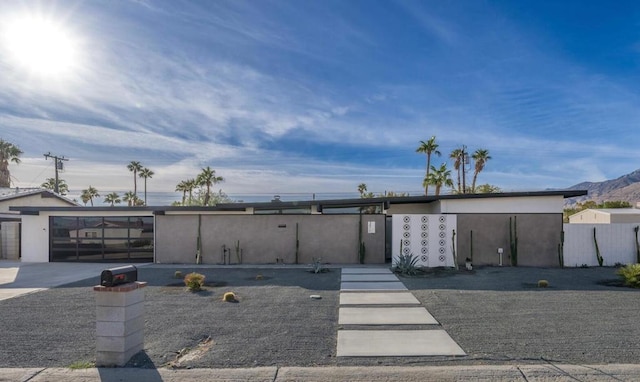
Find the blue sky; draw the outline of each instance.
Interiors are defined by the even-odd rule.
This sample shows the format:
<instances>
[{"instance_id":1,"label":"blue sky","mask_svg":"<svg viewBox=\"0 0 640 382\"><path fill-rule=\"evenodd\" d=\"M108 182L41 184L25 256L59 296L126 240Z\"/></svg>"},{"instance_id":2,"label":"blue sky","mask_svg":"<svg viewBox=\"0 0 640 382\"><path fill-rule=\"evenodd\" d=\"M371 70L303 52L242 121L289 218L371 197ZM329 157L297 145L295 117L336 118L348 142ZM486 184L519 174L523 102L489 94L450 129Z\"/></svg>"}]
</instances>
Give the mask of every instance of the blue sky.
<instances>
[{"instance_id":1,"label":"blue sky","mask_svg":"<svg viewBox=\"0 0 640 382\"><path fill-rule=\"evenodd\" d=\"M327 193L355 192L358 184L365 182L371 191L420 191L426 156L414 153L420 141L435 135L444 156L433 160L436 165L446 161L450 151L465 144L469 150L488 149L492 157L477 182L494 184L505 190L535 190L566 187L581 182L614 178L640 168L640 77L640 4L633 1L375 1L358 0L280 1L21 1L0 1L0 138L16 144L24 151L21 165L10 167L16 186L34 187L53 175L53 164L42 156L46 151L69 158L63 177L73 190L91 185L103 191L133 189L132 175L125 166L134 159L156 172L148 187L154 191L172 191L179 181L196 176L201 167L210 166L227 180L221 186L228 194ZM62 36L20 59L16 46L29 45L6 26L24 23L45 22Z\"/></svg>"}]
</instances>

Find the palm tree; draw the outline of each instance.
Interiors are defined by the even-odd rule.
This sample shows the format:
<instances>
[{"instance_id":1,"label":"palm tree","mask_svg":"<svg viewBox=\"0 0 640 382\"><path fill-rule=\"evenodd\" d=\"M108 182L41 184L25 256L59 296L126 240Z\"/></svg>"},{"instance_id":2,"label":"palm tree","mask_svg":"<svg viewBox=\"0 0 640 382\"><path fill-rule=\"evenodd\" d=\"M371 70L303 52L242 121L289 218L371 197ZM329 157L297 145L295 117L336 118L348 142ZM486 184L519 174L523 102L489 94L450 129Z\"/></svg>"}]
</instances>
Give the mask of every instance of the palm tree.
<instances>
[{"instance_id":1,"label":"palm tree","mask_svg":"<svg viewBox=\"0 0 640 382\"><path fill-rule=\"evenodd\" d=\"M188 205L192 204L193 195L193 191L197 186L197 180L192 178L185 181L186 188L189 195L188 201Z\"/></svg>"},{"instance_id":2,"label":"palm tree","mask_svg":"<svg viewBox=\"0 0 640 382\"><path fill-rule=\"evenodd\" d=\"M475 163L474 175L473 178L471 191L475 194L475 186L478 174L483 170L485 166L487 161L491 159L491 156L489 156L489 151L485 149L478 149L473 153L472 158L474 159Z\"/></svg>"},{"instance_id":3,"label":"palm tree","mask_svg":"<svg viewBox=\"0 0 640 382\"><path fill-rule=\"evenodd\" d=\"M358 192L360 193L360 197L363 198L373 198L374 196L373 192L367 192L367 185L364 183L362 183L358 185Z\"/></svg>"},{"instance_id":4,"label":"palm tree","mask_svg":"<svg viewBox=\"0 0 640 382\"><path fill-rule=\"evenodd\" d=\"M185 205L186 198L186 194L189 190L189 188L187 184L187 181L183 180L184 181L180 181L176 186L175 191L177 192L181 192L183 193L181 206L182 205Z\"/></svg>"},{"instance_id":5,"label":"palm tree","mask_svg":"<svg viewBox=\"0 0 640 382\"><path fill-rule=\"evenodd\" d=\"M152 177L154 174L154 172L148 168L144 167L141 171L140 170L139 177L144 178L144 203L146 206L147 202L147 179Z\"/></svg>"},{"instance_id":6,"label":"palm tree","mask_svg":"<svg viewBox=\"0 0 640 382\"><path fill-rule=\"evenodd\" d=\"M452 151L450 155L450 160L451 158L454 162L454 168L457 172L457 191L459 194L462 193L461 179L461 168L464 152L465 151L461 148L457 148ZM462 171L464 171L463 167Z\"/></svg>"},{"instance_id":7,"label":"palm tree","mask_svg":"<svg viewBox=\"0 0 640 382\"><path fill-rule=\"evenodd\" d=\"M55 178L47 178L46 182L45 182L41 184L41 188L43 188L51 191L55 190L56 186L56 182ZM60 179L58 181L58 193L63 196L67 194L68 190L68 186L65 181L66 180Z\"/></svg>"},{"instance_id":8,"label":"palm tree","mask_svg":"<svg viewBox=\"0 0 640 382\"><path fill-rule=\"evenodd\" d=\"M115 206L114 205L114 204L118 204L122 201L121 200L119 196L116 192L111 192L105 196L104 203L110 203L111 207Z\"/></svg>"},{"instance_id":9,"label":"palm tree","mask_svg":"<svg viewBox=\"0 0 640 382\"><path fill-rule=\"evenodd\" d=\"M83 190L80 197L83 203L85 207L90 200L90 199L87 193L84 192L87 190Z\"/></svg>"},{"instance_id":10,"label":"palm tree","mask_svg":"<svg viewBox=\"0 0 640 382\"><path fill-rule=\"evenodd\" d=\"M357 189L360 195L362 199L363 198L365 193L367 190L367 185L364 183L360 183L362 184L359 184Z\"/></svg>"},{"instance_id":11,"label":"palm tree","mask_svg":"<svg viewBox=\"0 0 640 382\"><path fill-rule=\"evenodd\" d=\"M420 146L416 150L417 153L423 153L427 155L426 171L425 180L429 175L430 170L431 166L430 163L431 159L431 155L434 154L441 157L441 153L437 149L439 145L435 141L437 137L433 136L427 141L420 141ZM426 183L425 188L425 195L429 194L428 193L428 189L429 183Z\"/></svg>"},{"instance_id":12,"label":"palm tree","mask_svg":"<svg viewBox=\"0 0 640 382\"><path fill-rule=\"evenodd\" d=\"M216 177L215 171L208 166L205 168L203 168L201 173L197 176L196 181L197 185L202 186L206 186L206 191L204 201L204 206L208 205L210 198L210 189L212 185L224 181L223 177Z\"/></svg>"},{"instance_id":13,"label":"palm tree","mask_svg":"<svg viewBox=\"0 0 640 382\"><path fill-rule=\"evenodd\" d=\"M88 189L82 190L82 195L81 193L80 197L85 206L87 205L87 202L91 202L91 207L93 207L93 198L100 196L100 194L98 194L98 190L91 186L90 185Z\"/></svg>"},{"instance_id":14,"label":"palm tree","mask_svg":"<svg viewBox=\"0 0 640 382\"><path fill-rule=\"evenodd\" d=\"M134 206L135 206L138 199L135 193L131 191L127 191L124 195L122 199L123 201L127 202L129 207Z\"/></svg>"},{"instance_id":15,"label":"palm tree","mask_svg":"<svg viewBox=\"0 0 640 382\"><path fill-rule=\"evenodd\" d=\"M82 191L82 192L84 196L86 191L86 196L88 197L92 207L93 205L93 199L99 197L100 195L98 192L98 190L90 185L88 188L88 189Z\"/></svg>"},{"instance_id":16,"label":"palm tree","mask_svg":"<svg viewBox=\"0 0 640 382\"><path fill-rule=\"evenodd\" d=\"M19 165L20 161L19 157L24 153L18 148L18 147L11 143L0 139L0 187L6 188L10 187L11 181L10 172L8 168L10 162L13 162Z\"/></svg>"},{"instance_id":17,"label":"palm tree","mask_svg":"<svg viewBox=\"0 0 640 382\"><path fill-rule=\"evenodd\" d=\"M141 166L140 162L135 161L131 161L127 166L128 170L132 172L133 172L134 182L134 189L133 193L137 195L137 173L143 169L142 164Z\"/></svg>"},{"instance_id":18,"label":"palm tree","mask_svg":"<svg viewBox=\"0 0 640 382\"><path fill-rule=\"evenodd\" d=\"M447 169L446 164L443 162L439 168L431 167L431 171L427 177L425 177L423 184L425 186L429 184L434 185L436 188L435 194L436 196L440 194L441 187L444 186L452 187L454 186L453 182L451 178L451 171Z\"/></svg>"}]
</instances>

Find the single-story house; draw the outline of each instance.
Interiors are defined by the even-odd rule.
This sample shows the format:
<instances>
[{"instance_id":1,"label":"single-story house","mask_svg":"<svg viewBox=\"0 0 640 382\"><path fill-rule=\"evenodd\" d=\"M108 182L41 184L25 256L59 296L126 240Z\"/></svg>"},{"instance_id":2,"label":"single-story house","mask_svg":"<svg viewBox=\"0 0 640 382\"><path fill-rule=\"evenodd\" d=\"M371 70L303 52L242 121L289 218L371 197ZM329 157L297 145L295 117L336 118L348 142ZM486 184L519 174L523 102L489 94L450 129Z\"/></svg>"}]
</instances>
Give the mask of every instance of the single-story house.
<instances>
[{"instance_id":1,"label":"single-story house","mask_svg":"<svg viewBox=\"0 0 640 382\"><path fill-rule=\"evenodd\" d=\"M510 264L510 244L518 237L518 265L533 266L558 266L557 248L562 236L562 215L565 198L586 195L586 191L565 191L549 191L402 197L383 197L360 199L321 200L286 202L277 200L263 203L231 203L208 207L147 206L141 207L17 207L10 208L22 217L22 260L35 262L64 261L194 263L199 252L202 263L219 264L310 263L319 258L324 262L336 264L384 264L401 253L419 256L421 265L431 266L463 264L468 256L477 264ZM145 240L136 235L141 224Z\"/></svg>"},{"instance_id":2,"label":"single-story house","mask_svg":"<svg viewBox=\"0 0 640 382\"><path fill-rule=\"evenodd\" d=\"M610 209L586 209L570 216L569 217L569 224L604 224L627 223L640 223L640 209L636 208L612 208Z\"/></svg>"}]
</instances>

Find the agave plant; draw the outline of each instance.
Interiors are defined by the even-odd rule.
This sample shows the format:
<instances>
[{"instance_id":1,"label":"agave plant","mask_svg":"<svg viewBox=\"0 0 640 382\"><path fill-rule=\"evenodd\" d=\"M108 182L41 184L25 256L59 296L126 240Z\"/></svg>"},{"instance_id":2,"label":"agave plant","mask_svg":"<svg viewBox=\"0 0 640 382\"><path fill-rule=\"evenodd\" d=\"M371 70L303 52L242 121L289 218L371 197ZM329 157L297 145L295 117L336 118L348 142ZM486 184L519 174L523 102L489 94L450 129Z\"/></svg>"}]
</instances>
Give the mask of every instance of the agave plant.
<instances>
[{"instance_id":1,"label":"agave plant","mask_svg":"<svg viewBox=\"0 0 640 382\"><path fill-rule=\"evenodd\" d=\"M395 272L404 275L412 276L417 274L419 270L416 265L419 258L414 256L413 254L405 254L407 255L400 254L395 260L393 267Z\"/></svg>"}]
</instances>

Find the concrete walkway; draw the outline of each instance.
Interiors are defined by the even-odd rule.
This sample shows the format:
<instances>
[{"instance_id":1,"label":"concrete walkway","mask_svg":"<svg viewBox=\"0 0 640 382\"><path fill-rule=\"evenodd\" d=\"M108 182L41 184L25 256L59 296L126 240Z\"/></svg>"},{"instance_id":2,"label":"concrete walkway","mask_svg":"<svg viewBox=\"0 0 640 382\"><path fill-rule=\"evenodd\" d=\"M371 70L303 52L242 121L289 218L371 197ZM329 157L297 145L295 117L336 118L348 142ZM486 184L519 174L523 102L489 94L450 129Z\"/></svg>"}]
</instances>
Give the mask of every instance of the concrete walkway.
<instances>
[{"instance_id":1,"label":"concrete walkway","mask_svg":"<svg viewBox=\"0 0 640 382\"><path fill-rule=\"evenodd\" d=\"M353 356L460 356L466 354L440 326L436 320L424 307L420 306L420 302L411 294L400 280L389 269L359 268L342 268L339 316L339 327L337 343L337 357ZM401 328L407 325L420 326L424 329L408 330ZM358 325L358 329L349 329L349 325Z\"/></svg>"}]
</instances>

